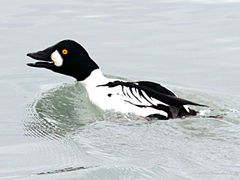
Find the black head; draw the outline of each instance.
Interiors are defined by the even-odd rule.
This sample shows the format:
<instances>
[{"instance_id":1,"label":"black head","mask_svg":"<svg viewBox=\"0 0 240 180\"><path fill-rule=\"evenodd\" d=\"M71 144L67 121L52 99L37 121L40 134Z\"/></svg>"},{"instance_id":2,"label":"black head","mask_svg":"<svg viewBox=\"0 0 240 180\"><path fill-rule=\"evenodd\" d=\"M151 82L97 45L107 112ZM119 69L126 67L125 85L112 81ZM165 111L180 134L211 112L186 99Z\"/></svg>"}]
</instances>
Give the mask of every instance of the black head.
<instances>
[{"instance_id":1,"label":"black head","mask_svg":"<svg viewBox=\"0 0 240 180\"><path fill-rule=\"evenodd\" d=\"M28 53L27 56L37 60L42 60L35 63L28 63L27 65L32 67L36 67L49 69L55 72L71 76L75 78L79 81L81 81L85 79L90 75L92 71L99 68L97 64L90 58L87 52L81 45L76 42L72 40L64 40L44 50L33 53Z\"/></svg>"}]
</instances>

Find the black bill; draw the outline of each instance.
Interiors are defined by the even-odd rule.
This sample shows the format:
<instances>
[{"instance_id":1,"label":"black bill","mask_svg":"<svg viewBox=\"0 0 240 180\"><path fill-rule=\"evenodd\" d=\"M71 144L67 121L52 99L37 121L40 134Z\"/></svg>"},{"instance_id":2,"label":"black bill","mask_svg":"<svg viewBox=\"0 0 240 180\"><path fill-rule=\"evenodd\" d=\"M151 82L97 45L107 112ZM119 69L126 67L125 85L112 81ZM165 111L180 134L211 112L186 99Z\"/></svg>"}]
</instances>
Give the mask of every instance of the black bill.
<instances>
[{"instance_id":1,"label":"black bill","mask_svg":"<svg viewBox=\"0 0 240 180\"><path fill-rule=\"evenodd\" d=\"M54 47L50 47L44 50L32 53L29 53L26 55L32 58L37 60L41 60L41 61L33 63L29 63L26 65L33 67L38 67L49 68L54 67L54 66L53 62L51 58L51 54L53 53L54 49Z\"/></svg>"}]
</instances>

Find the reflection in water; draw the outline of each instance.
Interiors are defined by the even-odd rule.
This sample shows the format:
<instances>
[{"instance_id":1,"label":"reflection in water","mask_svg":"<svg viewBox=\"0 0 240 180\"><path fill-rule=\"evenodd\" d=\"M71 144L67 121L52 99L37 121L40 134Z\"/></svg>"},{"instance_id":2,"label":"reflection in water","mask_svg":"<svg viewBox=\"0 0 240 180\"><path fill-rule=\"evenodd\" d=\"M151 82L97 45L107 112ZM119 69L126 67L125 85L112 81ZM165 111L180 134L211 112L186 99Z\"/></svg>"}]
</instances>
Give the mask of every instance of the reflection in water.
<instances>
[{"instance_id":1,"label":"reflection in water","mask_svg":"<svg viewBox=\"0 0 240 180\"><path fill-rule=\"evenodd\" d=\"M83 87L78 83L73 84L66 84L43 93L39 96L41 97L37 99L33 103L29 105L28 110L29 116L32 117L30 121L25 122L26 135L37 136L41 137L46 136L49 138L59 138L66 135L69 132L73 132L88 123L90 123L101 119L100 111L88 101L87 95Z\"/></svg>"}]
</instances>

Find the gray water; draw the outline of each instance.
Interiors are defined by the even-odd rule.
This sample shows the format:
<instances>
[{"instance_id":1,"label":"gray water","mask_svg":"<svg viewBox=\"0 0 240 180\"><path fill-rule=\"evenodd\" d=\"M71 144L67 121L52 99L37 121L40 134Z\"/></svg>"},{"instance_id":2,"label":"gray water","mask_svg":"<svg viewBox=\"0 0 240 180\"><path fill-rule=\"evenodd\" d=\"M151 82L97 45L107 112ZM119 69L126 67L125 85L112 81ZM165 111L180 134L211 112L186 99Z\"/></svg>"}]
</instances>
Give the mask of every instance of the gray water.
<instances>
[{"instance_id":1,"label":"gray water","mask_svg":"<svg viewBox=\"0 0 240 180\"><path fill-rule=\"evenodd\" d=\"M135 0L129 1L101 0L36 1L28 0L2 0L0 8L0 66L0 179L108 179L131 180L135 179L198 180L235 180L240 179L240 80L240 0ZM24 55L32 51L41 50L63 39L74 39L84 46L106 74L134 80L149 80L161 83L171 88L180 96L210 106L209 108L196 108L201 112L201 117L163 121L143 121L136 117L110 112L103 112L89 103L86 93L81 85L71 78L45 70L27 67L26 63L33 61ZM219 118L203 118L210 115L219 115Z\"/></svg>"}]
</instances>

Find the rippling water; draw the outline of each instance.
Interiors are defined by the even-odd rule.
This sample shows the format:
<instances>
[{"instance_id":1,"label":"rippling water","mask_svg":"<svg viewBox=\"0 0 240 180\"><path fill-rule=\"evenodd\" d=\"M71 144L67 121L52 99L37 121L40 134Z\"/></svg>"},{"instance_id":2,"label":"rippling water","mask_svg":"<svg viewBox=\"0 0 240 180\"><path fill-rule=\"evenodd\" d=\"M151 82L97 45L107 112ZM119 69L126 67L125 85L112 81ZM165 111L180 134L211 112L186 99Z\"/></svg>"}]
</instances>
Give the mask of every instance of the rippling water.
<instances>
[{"instance_id":1,"label":"rippling water","mask_svg":"<svg viewBox=\"0 0 240 180\"><path fill-rule=\"evenodd\" d=\"M240 0L179 0L123 1L105 0L100 2L95 0L85 1L72 0L68 1L59 1L53 0L47 1L13 0L2 2L0 9L0 30L1 34L0 55L1 60L0 83L1 98L0 109L0 179L135 179L156 179L182 180L223 179L236 180L240 178L240 85L239 81L240 75L240 27L239 23L240 13ZM28 68L25 64L30 60L24 56L28 52L42 49L66 38L71 38L83 44L105 73L135 80L150 80L162 83L175 91L181 97L209 105L209 108L196 108L201 112L198 117L166 121L144 120L134 116L102 111L89 102L85 91L81 84L67 77L44 70ZM215 118L206 118L209 116L219 116Z\"/></svg>"}]
</instances>

